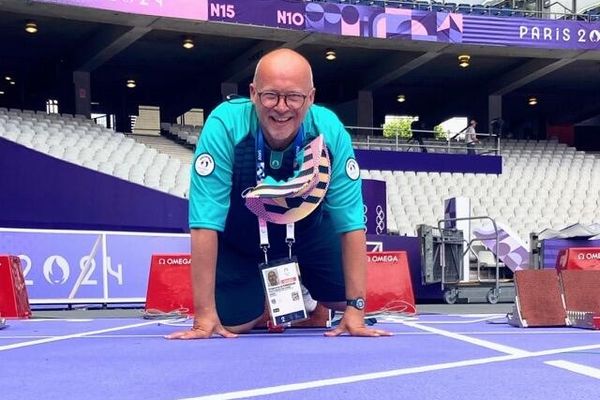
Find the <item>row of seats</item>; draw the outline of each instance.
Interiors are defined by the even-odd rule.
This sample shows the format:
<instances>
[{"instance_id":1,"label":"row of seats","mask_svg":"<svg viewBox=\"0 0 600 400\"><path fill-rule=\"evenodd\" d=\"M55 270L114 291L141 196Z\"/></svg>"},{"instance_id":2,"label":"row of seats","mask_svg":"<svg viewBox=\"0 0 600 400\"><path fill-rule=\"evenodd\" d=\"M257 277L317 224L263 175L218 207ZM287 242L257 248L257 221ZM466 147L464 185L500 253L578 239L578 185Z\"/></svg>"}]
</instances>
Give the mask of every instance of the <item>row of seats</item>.
<instances>
[{"instance_id":1,"label":"row of seats","mask_svg":"<svg viewBox=\"0 0 600 400\"><path fill-rule=\"evenodd\" d=\"M471 199L472 210L475 215L488 215L512 227L527 244L530 232L538 232L547 228L559 229L574 223L600 223L600 159L584 152L576 152L576 158L555 153L554 158L535 158L507 155L503 156L503 173L499 175L448 173L432 173L405 171L361 171L364 178L385 180L388 196L388 227L391 232L403 235L415 235L417 224L435 225L443 216L443 200L455 196L465 196Z\"/></svg>"},{"instance_id":2,"label":"row of seats","mask_svg":"<svg viewBox=\"0 0 600 400\"><path fill-rule=\"evenodd\" d=\"M0 137L7 139L57 158L88 168L181 197L187 197L190 174L190 162L184 163L179 159L137 142L132 138L97 125L90 120L79 119L80 123L73 125L70 118L53 117L59 126L48 125L31 113L6 112L0 111Z\"/></svg>"},{"instance_id":3,"label":"row of seats","mask_svg":"<svg viewBox=\"0 0 600 400\"><path fill-rule=\"evenodd\" d=\"M184 125L165 123L160 124L161 131L165 132L172 136L176 138L180 141L192 147L195 147L198 141L202 130L202 126L192 125Z\"/></svg>"}]
</instances>

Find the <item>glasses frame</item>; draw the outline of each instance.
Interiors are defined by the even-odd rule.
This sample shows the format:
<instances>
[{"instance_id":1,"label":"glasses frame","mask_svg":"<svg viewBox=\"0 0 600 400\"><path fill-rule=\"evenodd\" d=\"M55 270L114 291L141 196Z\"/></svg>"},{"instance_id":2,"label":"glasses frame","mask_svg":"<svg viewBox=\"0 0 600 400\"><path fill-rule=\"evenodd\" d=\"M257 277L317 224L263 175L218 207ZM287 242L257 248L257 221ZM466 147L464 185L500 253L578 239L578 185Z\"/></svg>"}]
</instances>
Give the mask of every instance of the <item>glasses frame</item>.
<instances>
[{"instance_id":1,"label":"glasses frame","mask_svg":"<svg viewBox=\"0 0 600 400\"><path fill-rule=\"evenodd\" d=\"M300 93L292 93L282 94L271 91L263 91L261 92L257 91L257 95L262 106L271 109L276 107L279 103L281 98L283 97L285 105L292 110L297 110L302 108L306 104L306 99L310 96ZM288 96L299 96L303 98L301 105L297 107L295 106L291 106L288 102ZM263 96L266 94L277 96L276 102L270 107L264 104Z\"/></svg>"}]
</instances>

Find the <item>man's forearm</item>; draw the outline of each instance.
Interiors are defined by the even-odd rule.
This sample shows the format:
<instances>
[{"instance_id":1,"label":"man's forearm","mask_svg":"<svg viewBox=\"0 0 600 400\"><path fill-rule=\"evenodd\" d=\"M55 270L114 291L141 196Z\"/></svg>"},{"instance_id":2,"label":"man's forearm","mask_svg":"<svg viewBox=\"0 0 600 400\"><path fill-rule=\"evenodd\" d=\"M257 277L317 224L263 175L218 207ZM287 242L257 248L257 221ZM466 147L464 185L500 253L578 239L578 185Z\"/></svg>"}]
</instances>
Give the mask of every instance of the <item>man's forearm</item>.
<instances>
[{"instance_id":1,"label":"man's forearm","mask_svg":"<svg viewBox=\"0 0 600 400\"><path fill-rule=\"evenodd\" d=\"M196 315L210 312L216 312L215 295L216 269L216 265L218 246L218 239L216 231L205 229L192 229L191 234L192 262L192 276L193 296L195 311Z\"/></svg>"},{"instance_id":2,"label":"man's forearm","mask_svg":"<svg viewBox=\"0 0 600 400\"><path fill-rule=\"evenodd\" d=\"M346 289L346 297L350 299L358 297L365 297L366 293L366 238L364 230L357 230L341 234L341 243L345 283Z\"/></svg>"}]
</instances>

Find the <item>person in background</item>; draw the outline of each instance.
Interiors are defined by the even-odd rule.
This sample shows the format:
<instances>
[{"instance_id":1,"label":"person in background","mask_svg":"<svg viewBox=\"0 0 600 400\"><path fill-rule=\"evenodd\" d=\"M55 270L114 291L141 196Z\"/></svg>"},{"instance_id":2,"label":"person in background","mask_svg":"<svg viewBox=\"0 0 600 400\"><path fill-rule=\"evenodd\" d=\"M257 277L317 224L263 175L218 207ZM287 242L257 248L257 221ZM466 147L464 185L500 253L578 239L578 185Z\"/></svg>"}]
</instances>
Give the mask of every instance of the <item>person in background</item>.
<instances>
[{"instance_id":1,"label":"person in background","mask_svg":"<svg viewBox=\"0 0 600 400\"><path fill-rule=\"evenodd\" d=\"M423 138L426 132L425 131L426 126L425 126L424 122L413 122L411 129L412 135L408 143L415 141L419 143L419 147L421 152L426 153L428 152L424 142Z\"/></svg>"},{"instance_id":2,"label":"person in background","mask_svg":"<svg viewBox=\"0 0 600 400\"><path fill-rule=\"evenodd\" d=\"M477 137L476 130L477 122L473 118L470 122L465 132L465 140L467 147L467 154L474 155L476 154L475 147L479 142Z\"/></svg>"}]
</instances>

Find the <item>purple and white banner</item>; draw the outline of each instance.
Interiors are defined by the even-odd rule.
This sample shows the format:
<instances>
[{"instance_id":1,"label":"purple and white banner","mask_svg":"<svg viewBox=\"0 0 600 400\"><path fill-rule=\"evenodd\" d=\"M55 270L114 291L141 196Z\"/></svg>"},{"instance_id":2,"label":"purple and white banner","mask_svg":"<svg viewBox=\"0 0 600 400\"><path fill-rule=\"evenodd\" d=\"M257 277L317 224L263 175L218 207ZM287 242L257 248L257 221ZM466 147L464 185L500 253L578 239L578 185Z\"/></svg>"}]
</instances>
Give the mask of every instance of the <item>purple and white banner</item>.
<instances>
[{"instance_id":1,"label":"purple and white banner","mask_svg":"<svg viewBox=\"0 0 600 400\"><path fill-rule=\"evenodd\" d=\"M305 29L305 4L301 1L294 2L286 1L260 0L256 1L238 0L217 1L213 0L208 0L208 21L215 21L254 25L299 30Z\"/></svg>"},{"instance_id":2,"label":"purple and white banner","mask_svg":"<svg viewBox=\"0 0 600 400\"><path fill-rule=\"evenodd\" d=\"M207 20L207 0L34 0L35 2L48 3L71 6L92 8L113 11L135 14L170 17L176 18L198 20Z\"/></svg>"},{"instance_id":3,"label":"purple and white banner","mask_svg":"<svg viewBox=\"0 0 600 400\"><path fill-rule=\"evenodd\" d=\"M0 243L2 243L2 253L20 257L29 298L31 304L119 303L144 302L146 296L149 268L152 254L190 253L190 240L188 234L147 234L118 232L49 230L7 229L1 228L0 233Z\"/></svg>"},{"instance_id":4,"label":"purple and white banner","mask_svg":"<svg viewBox=\"0 0 600 400\"><path fill-rule=\"evenodd\" d=\"M525 244L516 233L502 223L496 222L498 238L497 249L498 251L497 258L501 261L514 272L515 271L529 268L529 251L526 249ZM473 235L483 243L491 252L496 253L496 232L491 222L487 222L486 224L473 230Z\"/></svg>"},{"instance_id":5,"label":"purple and white banner","mask_svg":"<svg viewBox=\"0 0 600 400\"><path fill-rule=\"evenodd\" d=\"M387 234L387 218L386 213L387 209L386 192L386 181L367 179L362 179L362 189L364 218L366 227L366 233L370 234L383 235Z\"/></svg>"},{"instance_id":6,"label":"purple and white banner","mask_svg":"<svg viewBox=\"0 0 600 400\"><path fill-rule=\"evenodd\" d=\"M311 2L282 0L112 0L34 0L40 2L85 7L148 15L207 21L234 23L326 33L343 36L368 37L396 40L418 40L435 42L562 49L600 49L600 22L589 22L566 20L480 16L397 8L327 2Z\"/></svg>"}]
</instances>

